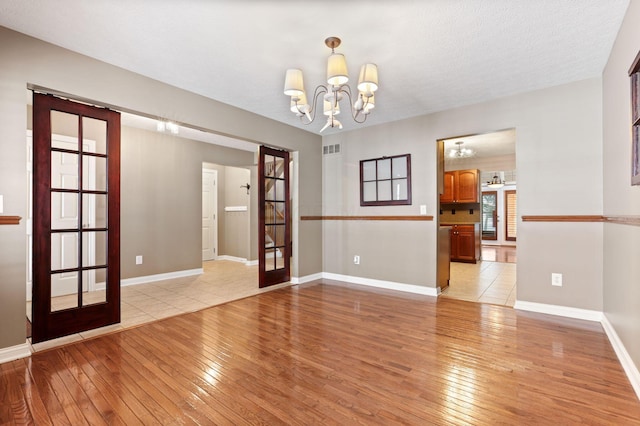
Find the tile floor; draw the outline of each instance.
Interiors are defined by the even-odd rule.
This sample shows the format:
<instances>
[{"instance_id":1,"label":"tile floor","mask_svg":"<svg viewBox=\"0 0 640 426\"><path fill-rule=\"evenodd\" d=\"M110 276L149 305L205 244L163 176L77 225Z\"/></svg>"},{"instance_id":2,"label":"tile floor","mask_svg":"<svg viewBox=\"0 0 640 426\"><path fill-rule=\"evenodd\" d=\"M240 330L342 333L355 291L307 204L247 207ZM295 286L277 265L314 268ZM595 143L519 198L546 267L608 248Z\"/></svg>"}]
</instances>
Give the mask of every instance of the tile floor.
<instances>
[{"instance_id":1,"label":"tile floor","mask_svg":"<svg viewBox=\"0 0 640 426\"><path fill-rule=\"evenodd\" d=\"M32 345L32 350L36 352L60 345L135 326L163 318L198 310L290 285L285 283L264 289L258 289L258 266L247 266L242 263L225 260L208 261L203 264L204 274L196 276L179 278L125 287L121 287L121 323ZM31 311L30 303L27 303L27 313ZM64 299L59 303L64 306Z\"/></svg>"},{"instance_id":2,"label":"tile floor","mask_svg":"<svg viewBox=\"0 0 640 426\"><path fill-rule=\"evenodd\" d=\"M451 262L450 283L449 287L442 292L441 297L447 297L476 302L502 305L511 307L515 304L516 290L516 264L488 261L481 261L475 264Z\"/></svg>"}]
</instances>

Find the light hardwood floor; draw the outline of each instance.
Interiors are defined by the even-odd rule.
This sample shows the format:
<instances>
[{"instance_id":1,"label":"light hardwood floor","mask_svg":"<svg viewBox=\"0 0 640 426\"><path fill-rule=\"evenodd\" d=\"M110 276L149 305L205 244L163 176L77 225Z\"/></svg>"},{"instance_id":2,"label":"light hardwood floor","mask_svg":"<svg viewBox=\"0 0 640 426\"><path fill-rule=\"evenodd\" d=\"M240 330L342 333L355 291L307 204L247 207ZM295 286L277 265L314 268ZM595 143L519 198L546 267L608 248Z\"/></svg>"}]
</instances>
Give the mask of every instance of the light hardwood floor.
<instances>
[{"instance_id":1,"label":"light hardwood floor","mask_svg":"<svg viewBox=\"0 0 640 426\"><path fill-rule=\"evenodd\" d=\"M121 289L121 323L31 345L34 352L104 334L183 313L192 312L208 307L282 287L282 285L262 289L258 289L258 266L247 266L242 263L225 260L203 262L203 275L171 279L149 283L123 287ZM52 305L67 306L67 299L76 299L76 295L59 297L52 300ZM26 303L28 315L31 309L30 303Z\"/></svg>"},{"instance_id":2,"label":"light hardwood floor","mask_svg":"<svg viewBox=\"0 0 640 426\"><path fill-rule=\"evenodd\" d=\"M0 365L0 423L65 424L320 424L507 425L640 424L640 405L600 324L512 310L514 309L322 281L277 290L36 353L32 357Z\"/></svg>"}]
</instances>

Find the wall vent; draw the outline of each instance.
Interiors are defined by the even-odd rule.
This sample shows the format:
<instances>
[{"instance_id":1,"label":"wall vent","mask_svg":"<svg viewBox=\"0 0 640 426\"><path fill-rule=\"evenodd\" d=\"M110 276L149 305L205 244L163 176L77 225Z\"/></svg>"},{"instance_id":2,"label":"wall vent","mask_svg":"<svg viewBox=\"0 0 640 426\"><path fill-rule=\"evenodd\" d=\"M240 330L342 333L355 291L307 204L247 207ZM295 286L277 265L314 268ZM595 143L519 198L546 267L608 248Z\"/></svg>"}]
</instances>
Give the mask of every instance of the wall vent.
<instances>
[{"instance_id":1,"label":"wall vent","mask_svg":"<svg viewBox=\"0 0 640 426\"><path fill-rule=\"evenodd\" d=\"M327 145L323 146L323 155L328 155L341 153L340 152L341 149L340 144L333 144L331 145Z\"/></svg>"}]
</instances>

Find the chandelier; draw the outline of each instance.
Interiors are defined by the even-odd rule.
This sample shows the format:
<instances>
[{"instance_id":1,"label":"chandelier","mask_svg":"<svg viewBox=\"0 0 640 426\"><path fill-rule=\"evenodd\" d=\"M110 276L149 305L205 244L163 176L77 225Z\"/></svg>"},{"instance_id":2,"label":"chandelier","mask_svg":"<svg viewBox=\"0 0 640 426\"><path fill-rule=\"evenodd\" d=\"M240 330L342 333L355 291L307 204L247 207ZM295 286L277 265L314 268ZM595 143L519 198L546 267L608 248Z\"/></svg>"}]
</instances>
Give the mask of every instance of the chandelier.
<instances>
[{"instance_id":1,"label":"chandelier","mask_svg":"<svg viewBox=\"0 0 640 426\"><path fill-rule=\"evenodd\" d=\"M312 104L308 103L304 88L302 71L298 69L287 69L285 79L284 94L291 97L290 110L305 124L311 124L316 118L318 98L322 95L323 115L327 117L326 123L320 132L329 127L343 129L342 123L336 117L341 113L340 102L345 96L349 99L349 110L354 121L362 124L375 106L374 93L378 88L378 77L377 66L371 62L361 66L357 88L358 92L356 95L347 84L349 80L345 56L334 51L342 41L336 37L330 37L325 40L325 44L332 50L327 63L327 85L320 85L315 88Z\"/></svg>"},{"instance_id":2,"label":"chandelier","mask_svg":"<svg viewBox=\"0 0 640 426\"><path fill-rule=\"evenodd\" d=\"M456 141L455 143L457 147L450 150L448 154L449 158L466 158L471 157L476 153L471 149L467 148L463 148L462 146L464 142L462 141Z\"/></svg>"}]
</instances>

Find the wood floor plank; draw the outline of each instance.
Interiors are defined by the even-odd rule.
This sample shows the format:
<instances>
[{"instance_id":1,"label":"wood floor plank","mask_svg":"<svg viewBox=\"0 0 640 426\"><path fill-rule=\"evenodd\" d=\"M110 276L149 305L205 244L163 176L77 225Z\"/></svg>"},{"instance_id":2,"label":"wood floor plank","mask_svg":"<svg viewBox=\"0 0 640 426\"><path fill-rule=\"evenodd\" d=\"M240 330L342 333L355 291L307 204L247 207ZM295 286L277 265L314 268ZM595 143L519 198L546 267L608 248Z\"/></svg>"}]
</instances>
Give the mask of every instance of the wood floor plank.
<instances>
[{"instance_id":1,"label":"wood floor plank","mask_svg":"<svg viewBox=\"0 0 640 426\"><path fill-rule=\"evenodd\" d=\"M64 347L71 358L72 362L79 366L84 378L81 382L89 395L94 398L106 421L111 424L139 425L143 424L139 417L134 413L120 396L118 392L114 390L113 383L99 373L91 364L88 357L86 357L87 350L84 345L71 345Z\"/></svg>"},{"instance_id":2,"label":"wood floor plank","mask_svg":"<svg viewBox=\"0 0 640 426\"><path fill-rule=\"evenodd\" d=\"M16 367L17 379L20 385L25 404L29 411L29 418L23 423L26 424L32 423L40 425L50 425L52 422L46 407L40 396L38 389L34 382L30 372L31 358L27 359L21 359L14 362Z\"/></svg>"},{"instance_id":3,"label":"wood floor plank","mask_svg":"<svg viewBox=\"0 0 640 426\"><path fill-rule=\"evenodd\" d=\"M640 404L600 324L519 311L508 308L376 289L325 281L276 290L204 310L167 319L33 355L31 359L0 365L0 423L73 424L324 424L432 424L441 425L546 424L640 425Z\"/></svg>"}]
</instances>

